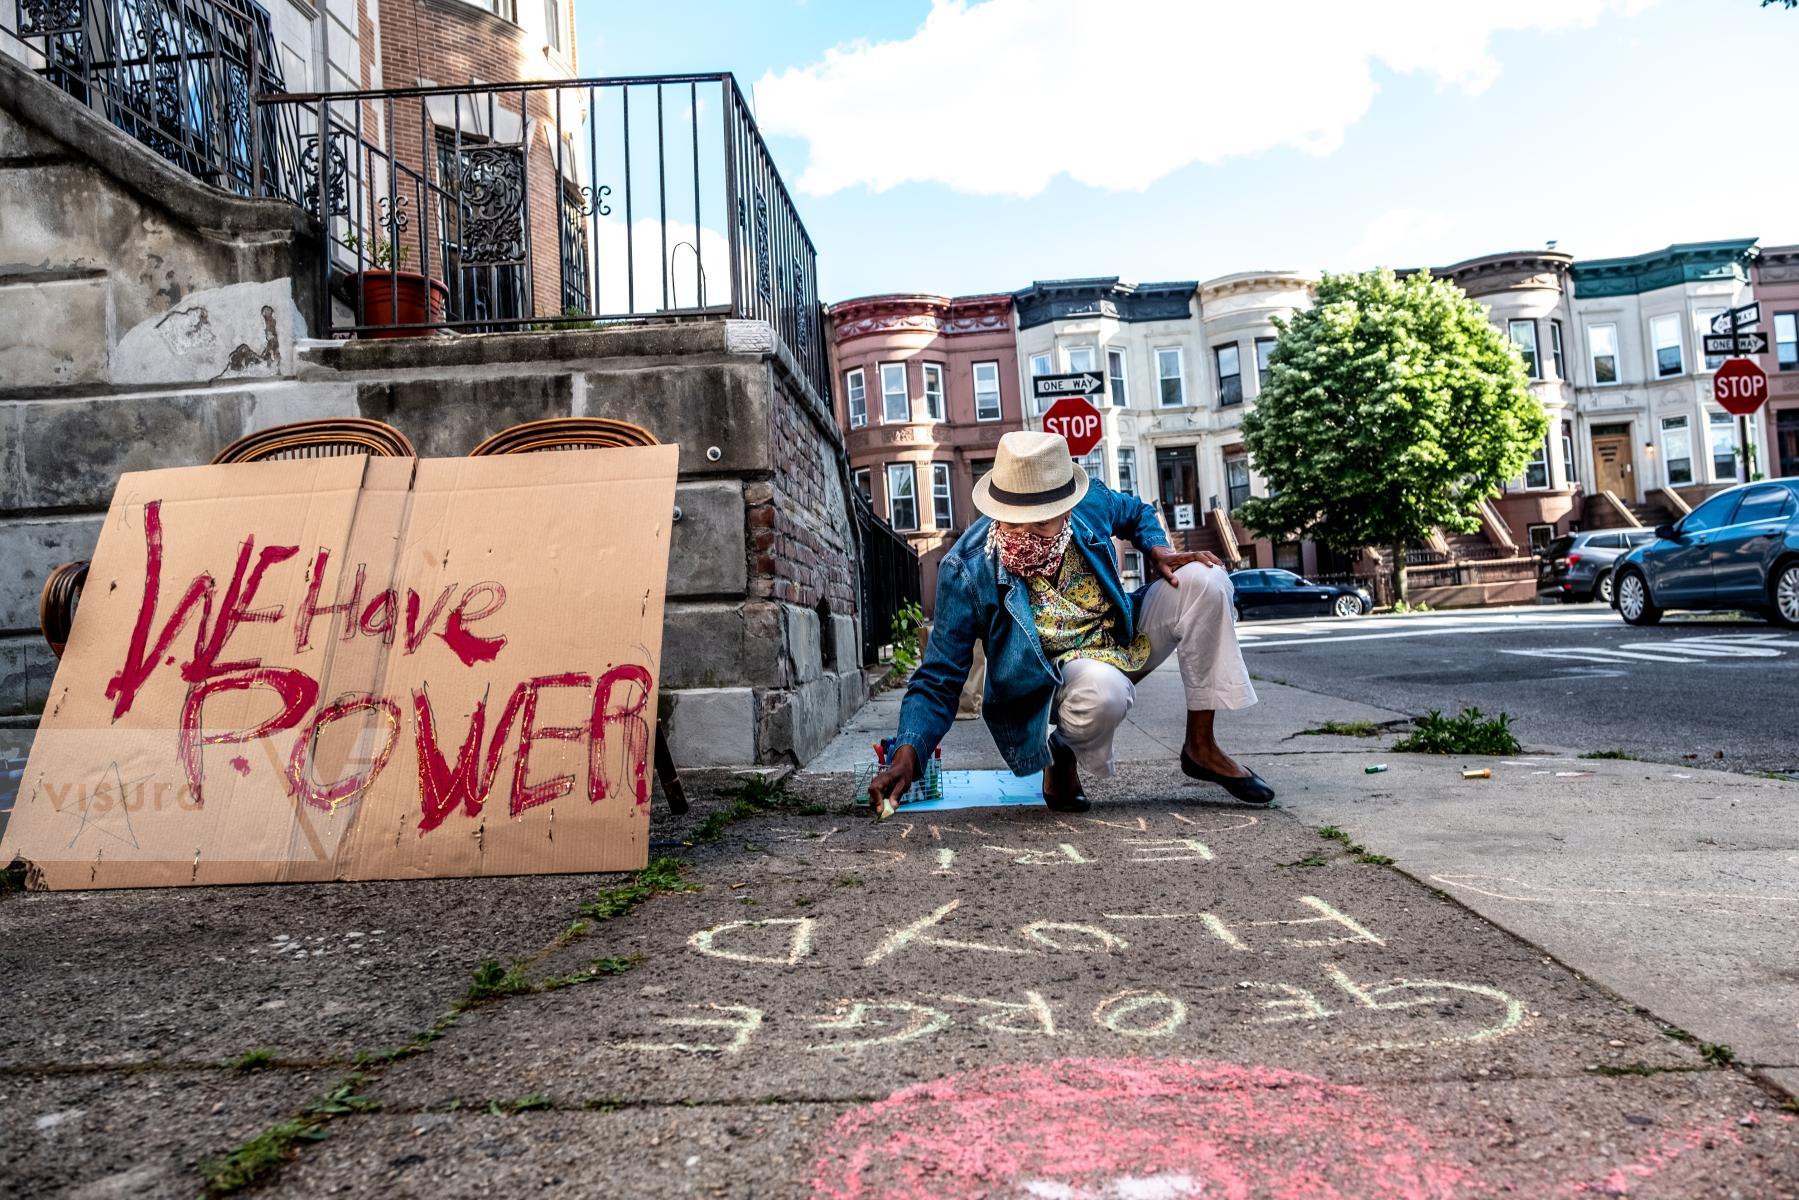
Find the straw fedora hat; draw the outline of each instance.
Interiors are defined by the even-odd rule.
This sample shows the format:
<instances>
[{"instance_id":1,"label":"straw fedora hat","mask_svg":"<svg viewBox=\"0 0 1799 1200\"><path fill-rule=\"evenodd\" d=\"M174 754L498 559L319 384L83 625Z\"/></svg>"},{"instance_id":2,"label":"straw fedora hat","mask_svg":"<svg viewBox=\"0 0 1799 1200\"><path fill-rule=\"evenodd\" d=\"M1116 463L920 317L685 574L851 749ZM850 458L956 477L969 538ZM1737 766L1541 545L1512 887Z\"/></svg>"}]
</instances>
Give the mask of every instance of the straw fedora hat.
<instances>
[{"instance_id":1,"label":"straw fedora hat","mask_svg":"<svg viewBox=\"0 0 1799 1200\"><path fill-rule=\"evenodd\" d=\"M1090 483L1086 472L1072 461L1066 439L1060 435L1031 431L1008 432L1000 439L993 468L974 485L973 502L978 511L997 521L1023 525L1049 520L1074 510L1086 493Z\"/></svg>"}]
</instances>

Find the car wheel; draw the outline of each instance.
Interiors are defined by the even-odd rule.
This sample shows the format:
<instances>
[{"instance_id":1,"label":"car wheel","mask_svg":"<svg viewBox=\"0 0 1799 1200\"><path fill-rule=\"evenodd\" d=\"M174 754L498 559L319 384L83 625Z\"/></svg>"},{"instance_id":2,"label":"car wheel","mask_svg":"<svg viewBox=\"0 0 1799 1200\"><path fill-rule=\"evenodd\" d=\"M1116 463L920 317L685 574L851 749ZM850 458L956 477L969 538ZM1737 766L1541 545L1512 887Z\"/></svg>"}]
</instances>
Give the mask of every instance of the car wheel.
<instances>
[{"instance_id":1,"label":"car wheel","mask_svg":"<svg viewBox=\"0 0 1799 1200\"><path fill-rule=\"evenodd\" d=\"M1633 625L1652 625L1658 623L1663 615L1661 610L1653 605L1645 579L1639 571L1632 570L1624 573L1617 583L1617 602L1618 610L1626 623Z\"/></svg>"},{"instance_id":2,"label":"car wheel","mask_svg":"<svg viewBox=\"0 0 1799 1200\"><path fill-rule=\"evenodd\" d=\"M1348 618L1362 615L1362 606L1360 598L1351 594L1346 594L1336 597L1331 610L1337 618Z\"/></svg>"},{"instance_id":3,"label":"car wheel","mask_svg":"<svg viewBox=\"0 0 1799 1200\"><path fill-rule=\"evenodd\" d=\"M1777 623L1790 628L1799 628L1799 561L1790 561L1778 567L1770 586L1771 603L1768 615Z\"/></svg>"},{"instance_id":4,"label":"car wheel","mask_svg":"<svg viewBox=\"0 0 1799 1200\"><path fill-rule=\"evenodd\" d=\"M1596 578L1594 588L1594 598L1599 602L1610 607L1613 600L1614 588L1614 582L1611 572L1603 572Z\"/></svg>"}]
</instances>

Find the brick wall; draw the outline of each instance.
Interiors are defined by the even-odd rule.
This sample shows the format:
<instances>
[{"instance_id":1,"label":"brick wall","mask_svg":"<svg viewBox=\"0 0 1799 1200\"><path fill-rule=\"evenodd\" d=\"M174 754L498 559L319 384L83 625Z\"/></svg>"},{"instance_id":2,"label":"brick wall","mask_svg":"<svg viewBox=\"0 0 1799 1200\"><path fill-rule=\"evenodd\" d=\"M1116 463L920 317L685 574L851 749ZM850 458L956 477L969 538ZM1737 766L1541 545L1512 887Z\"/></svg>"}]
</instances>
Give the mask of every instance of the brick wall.
<instances>
[{"instance_id":1,"label":"brick wall","mask_svg":"<svg viewBox=\"0 0 1799 1200\"><path fill-rule=\"evenodd\" d=\"M825 599L833 615L853 615L856 611L854 552L845 518L847 501L841 476L841 448L820 429L801 401L784 396L774 406L774 444L781 448L771 480L748 485L745 493L753 552L751 594L814 609Z\"/></svg>"}]
</instances>

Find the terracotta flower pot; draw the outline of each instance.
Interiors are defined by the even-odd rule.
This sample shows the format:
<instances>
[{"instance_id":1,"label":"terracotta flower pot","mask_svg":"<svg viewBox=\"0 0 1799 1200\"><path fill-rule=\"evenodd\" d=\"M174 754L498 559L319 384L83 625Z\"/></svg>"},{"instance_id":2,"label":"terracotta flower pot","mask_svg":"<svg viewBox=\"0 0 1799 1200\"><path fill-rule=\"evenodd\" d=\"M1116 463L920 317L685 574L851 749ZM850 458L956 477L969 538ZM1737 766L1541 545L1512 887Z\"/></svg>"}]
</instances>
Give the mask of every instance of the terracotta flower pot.
<instances>
[{"instance_id":1,"label":"terracotta flower pot","mask_svg":"<svg viewBox=\"0 0 1799 1200\"><path fill-rule=\"evenodd\" d=\"M361 324L383 327L363 331L356 336L365 338L392 338L430 335L431 330L396 326L419 326L445 320L448 291L443 283L412 272L377 270L359 272L352 276L352 294L360 296L362 305Z\"/></svg>"}]
</instances>

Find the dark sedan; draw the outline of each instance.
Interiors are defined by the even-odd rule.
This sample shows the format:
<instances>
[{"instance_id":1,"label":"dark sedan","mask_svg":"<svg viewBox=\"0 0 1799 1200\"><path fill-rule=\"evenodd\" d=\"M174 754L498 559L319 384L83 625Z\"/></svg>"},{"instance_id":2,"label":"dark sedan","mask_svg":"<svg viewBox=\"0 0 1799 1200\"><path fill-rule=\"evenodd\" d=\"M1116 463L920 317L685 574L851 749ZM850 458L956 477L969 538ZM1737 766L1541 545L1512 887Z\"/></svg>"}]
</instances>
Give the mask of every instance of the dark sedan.
<instances>
[{"instance_id":1,"label":"dark sedan","mask_svg":"<svg viewBox=\"0 0 1799 1200\"><path fill-rule=\"evenodd\" d=\"M1614 605L1626 622L1635 625L1655 624L1667 609L1743 610L1763 614L1779 624L1799 629L1799 477L1737 485L1713 495L1675 523L1656 529L1657 540L1624 555L1615 569Z\"/></svg>"},{"instance_id":2,"label":"dark sedan","mask_svg":"<svg viewBox=\"0 0 1799 1200\"><path fill-rule=\"evenodd\" d=\"M1314 583L1285 569L1241 570L1230 573L1235 590L1235 607L1239 619L1328 615L1351 617L1362 615L1372 610L1372 598L1366 591L1356 587Z\"/></svg>"}]
</instances>

